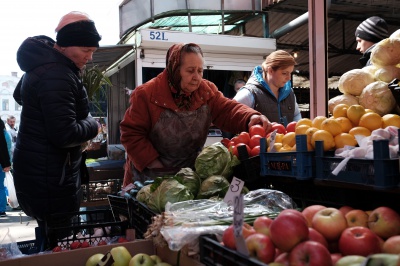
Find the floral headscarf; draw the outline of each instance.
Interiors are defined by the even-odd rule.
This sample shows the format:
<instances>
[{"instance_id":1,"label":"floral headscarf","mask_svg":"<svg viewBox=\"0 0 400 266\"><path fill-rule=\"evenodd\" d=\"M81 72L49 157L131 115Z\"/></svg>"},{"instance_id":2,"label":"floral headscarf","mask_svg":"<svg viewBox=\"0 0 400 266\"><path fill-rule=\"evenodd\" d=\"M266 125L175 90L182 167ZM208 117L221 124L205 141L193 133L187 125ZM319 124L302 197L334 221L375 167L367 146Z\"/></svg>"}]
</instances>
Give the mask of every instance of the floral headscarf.
<instances>
[{"instance_id":1,"label":"floral headscarf","mask_svg":"<svg viewBox=\"0 0 400 266\"><path fill-rule=\"evenodd\" d=\"M166 68L168 76L168 80L169 86L176 104L177 104L178 108L183 108L190 109L191 103L191 93L187 93L181 90L180 84L181 80L180 69L181 61L181 57L182 51L187 50L188 47L194 47L198 51L202 54L201 48L197 45L193 43L183 44L185 43L179 43L171 46L168 51L166 57Z\"/></svg>"}]
</instances>

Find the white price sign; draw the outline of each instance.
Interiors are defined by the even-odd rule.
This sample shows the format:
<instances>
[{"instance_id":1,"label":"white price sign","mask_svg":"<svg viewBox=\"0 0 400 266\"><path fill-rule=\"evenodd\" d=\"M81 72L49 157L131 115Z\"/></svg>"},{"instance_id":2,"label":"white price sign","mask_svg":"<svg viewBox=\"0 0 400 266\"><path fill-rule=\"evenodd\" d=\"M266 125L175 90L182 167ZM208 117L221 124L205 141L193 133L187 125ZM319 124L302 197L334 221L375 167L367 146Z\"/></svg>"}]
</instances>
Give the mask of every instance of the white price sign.
<instances>
[{"instance_id":1,"label":"white price sign","mask_svg":"<svg viewBox=\"0 0 400 266\"><path fill-rule=\"evenodd\" d=\"M244 211L243 200L243 196L244 195L240 194L237 196L235 196L234 201L233 223L234 227L234 233L236 245L236 250L241 253L248 256L249 254L248 250L246 246L245 241L242 234L243 223Z\"/></svg>"},{"instance_id":2,"label":"white price sign","mask_svg":"<svg viewBox=\"0 0 400 266\"><path fill-rule=\"evenodd\" d=\"M229 189L226 194L224 198L224 201L227 205L232 206L234 203L235 197L240 195L244 185L244 181L235 177L233 177Z\"/></svg>"}]
</instances>

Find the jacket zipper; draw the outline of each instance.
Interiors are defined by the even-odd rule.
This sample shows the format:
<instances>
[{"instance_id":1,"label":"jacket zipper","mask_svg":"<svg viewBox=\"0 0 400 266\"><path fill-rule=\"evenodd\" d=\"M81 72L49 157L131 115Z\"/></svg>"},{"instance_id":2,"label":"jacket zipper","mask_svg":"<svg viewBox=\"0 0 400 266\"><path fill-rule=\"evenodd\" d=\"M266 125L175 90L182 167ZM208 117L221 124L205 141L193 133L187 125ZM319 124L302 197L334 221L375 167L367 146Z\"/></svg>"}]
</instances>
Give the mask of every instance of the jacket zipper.
<instances>
[{"instance_id":1,"label":"jacket zipper","mask_svg":"<svg viewBox=\"0 0 400 266\"><path fill-rule=\"evenodd\" d=\"M70 158L70 154L68 151L66 158L66 159L63 165L63 169L61 179L59 183L59 185L62 185L64 181L65 177L65 173L66 169L65 170L67 163L70 167L71 163Z\"/></svg>"}]
</instances>

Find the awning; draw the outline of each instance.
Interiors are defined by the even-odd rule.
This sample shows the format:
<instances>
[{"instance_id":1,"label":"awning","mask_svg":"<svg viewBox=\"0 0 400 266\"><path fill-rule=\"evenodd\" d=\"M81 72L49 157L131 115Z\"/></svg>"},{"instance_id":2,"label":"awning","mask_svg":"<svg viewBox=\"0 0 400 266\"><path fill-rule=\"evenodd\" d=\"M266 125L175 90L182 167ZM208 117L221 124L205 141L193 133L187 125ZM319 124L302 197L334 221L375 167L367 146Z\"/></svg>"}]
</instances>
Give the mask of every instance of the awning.
<instances>
[{"instance_id":1,"label":"awning","mask_svg":"<svg viewBox=\"0 0 400 266\"><path fill-rule=\"evenodd\" d=\"M131 45L112 45L108 46L105 46L99 47L97 51L93 54L93 60L90 64L94 65L92 66L97 66L101 71L105 71L106 69L125 56L129 51L133 50L133 46Z\"/></svg>"}]
</instances>

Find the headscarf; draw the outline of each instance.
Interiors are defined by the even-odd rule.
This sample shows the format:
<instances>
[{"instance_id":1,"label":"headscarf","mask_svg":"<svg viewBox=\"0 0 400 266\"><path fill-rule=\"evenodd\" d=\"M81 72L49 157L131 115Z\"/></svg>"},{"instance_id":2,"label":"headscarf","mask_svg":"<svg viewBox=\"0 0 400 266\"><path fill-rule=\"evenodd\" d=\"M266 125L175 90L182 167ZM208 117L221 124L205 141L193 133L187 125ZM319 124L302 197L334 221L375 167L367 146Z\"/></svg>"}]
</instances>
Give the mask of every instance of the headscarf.
<instances>
[{"instance_id":1,"label":"headscarf","mask_svg":"<svg viewBox=\"0 0 400 266\"><path fill-rule=\"evenodd\" d=\"M197 45L193 43L183 44L185 43L179 43L171 46L168 51L166 57L166 67L168 79L168 84L176 104L177 104L178 108L183 108L190 109L191 103L191 93L183 92L180 86L181 78L180 72L181 58L182 51L187 50L186 48L190 47L194 47L198 49L202 56L201 48Z\"/></svg>"}]
</instances>

